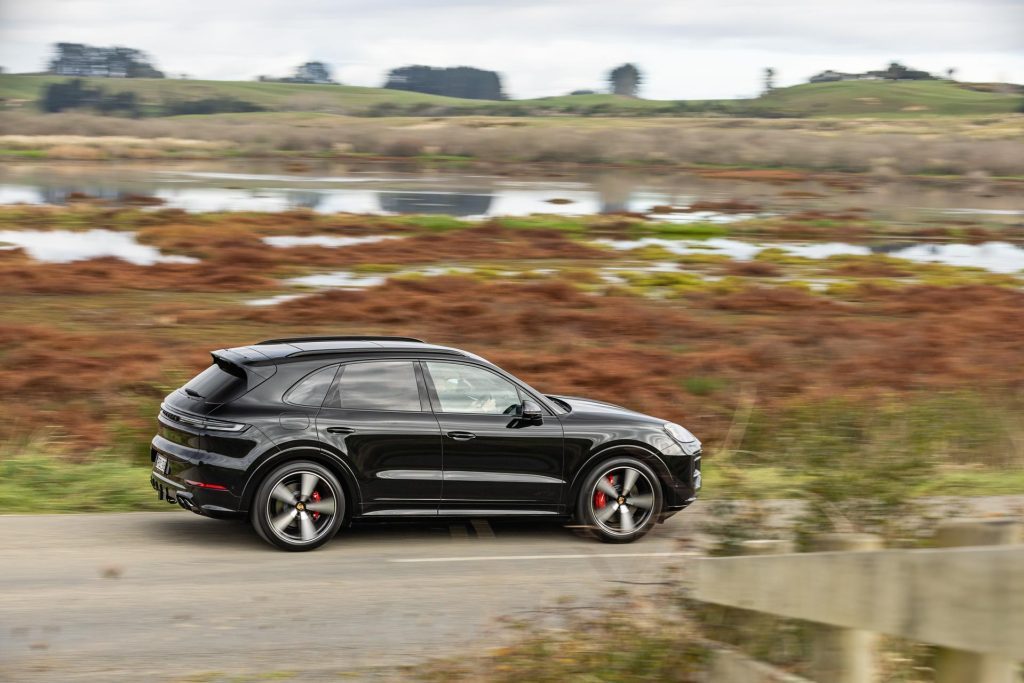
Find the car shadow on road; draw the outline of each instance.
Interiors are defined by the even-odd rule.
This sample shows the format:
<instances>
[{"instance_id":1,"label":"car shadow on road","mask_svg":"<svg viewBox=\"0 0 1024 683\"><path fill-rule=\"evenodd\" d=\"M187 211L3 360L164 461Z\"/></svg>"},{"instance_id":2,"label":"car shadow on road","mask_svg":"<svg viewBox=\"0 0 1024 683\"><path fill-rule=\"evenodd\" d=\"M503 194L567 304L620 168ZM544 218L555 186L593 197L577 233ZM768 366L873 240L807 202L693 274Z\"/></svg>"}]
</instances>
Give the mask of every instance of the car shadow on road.
<instances>
[{"instance_id":1,"label":"car shadow on road","mask_svg":"<svg viewBox=\"0 0 1024 683\"><path fill-rule=\"evenodd\" d=\"M578 531L556 522L489 521L490 520L445 521L414 523L359 523L342 529L329 546L340 542L357 543L361 545L386 545L413 541L492 540L527 543L561 540L569 543L585 541ZM169 512L147 520L153 538L161 538L174 545L203 546L243 549L271 548L257 536L249 523L239 520L215 520L186 513Z\"/></svg>"}]
</instances>

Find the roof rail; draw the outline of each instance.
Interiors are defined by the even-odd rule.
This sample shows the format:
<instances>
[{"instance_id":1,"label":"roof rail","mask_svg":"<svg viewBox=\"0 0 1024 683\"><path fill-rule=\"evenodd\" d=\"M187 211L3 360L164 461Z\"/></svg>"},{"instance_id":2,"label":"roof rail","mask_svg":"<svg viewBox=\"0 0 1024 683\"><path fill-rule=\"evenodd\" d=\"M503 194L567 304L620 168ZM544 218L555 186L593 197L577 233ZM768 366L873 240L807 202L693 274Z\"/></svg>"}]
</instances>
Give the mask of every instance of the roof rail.
<instances>
[{"instance_id":1,"label":"roof rail","mask_svg":"<svg viewBox=\"0 0 1024 683\"><path fill-rule=\"evenodd\" d=\"M286 344L301 342L355 341L395 341L421 343L425 343L423 340L410 337L375 335L329 335L325 336L314 336L270 339L259 342L255 345Z\"/></svg>"}]
</instances>

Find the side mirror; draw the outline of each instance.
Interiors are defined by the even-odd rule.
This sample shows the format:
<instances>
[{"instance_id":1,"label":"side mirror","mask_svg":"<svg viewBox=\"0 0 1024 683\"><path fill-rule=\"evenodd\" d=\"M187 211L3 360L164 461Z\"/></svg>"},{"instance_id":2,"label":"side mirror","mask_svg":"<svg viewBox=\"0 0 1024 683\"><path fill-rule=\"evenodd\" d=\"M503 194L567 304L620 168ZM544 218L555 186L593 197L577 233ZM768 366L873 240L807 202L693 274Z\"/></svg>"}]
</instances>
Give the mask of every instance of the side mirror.
<instances>
[{"instance_id":1,"label":"side mirror","mask_svg":"<svg viewBox=\"0 0 1024 683\"><path fill-rule=\"evenodd\" d=\"M523 420L532 421L541 421L543 417L543 412L541 406L531 399L524 399L522 403L521 415L520 416Z\"/></svg>"}]
</instances>

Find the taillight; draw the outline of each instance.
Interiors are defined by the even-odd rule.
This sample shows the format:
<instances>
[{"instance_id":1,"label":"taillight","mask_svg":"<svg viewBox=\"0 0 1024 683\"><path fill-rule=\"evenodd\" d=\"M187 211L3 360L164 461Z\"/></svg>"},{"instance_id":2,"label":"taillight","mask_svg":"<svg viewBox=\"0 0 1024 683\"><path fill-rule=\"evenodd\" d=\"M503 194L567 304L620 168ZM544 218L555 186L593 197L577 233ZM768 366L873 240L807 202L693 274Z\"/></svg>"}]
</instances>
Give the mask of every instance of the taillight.
<instances>
[{"instance_id":1,"label":"taillight","mask_svg":"<svg viewBox=\"0 0 1024 683\"><path fill-rule=\"evenodd\" d=\"M185 480L187 484L200 488L211 490L224 491L229 490L225 486L218 484L208 483L189 480Z\"/></svg>"},{"instance_id":2,"label":"taillight","mask_svg":"<svg viewBox=\"0 0 1024 683\"><path fill-rule=\"evenodd\" d=\"M245 430L248 426L247 424L206 419L203 426L207 429L216 431L233 432L240 432Z\"/></svg>"},{"instance_id":3,"label":"taillight","mask_svg":"<svg viewBox=\"0 0 1024 683\"><path fill-rule=\"evenodd\" d=\"M161 405L161 418L164 418L165 423L171 426L175 424L183 424L213 431L237 433L244 431L250 426L246 424L208 418L184 414L168 409L165 405Z\"/></svg>"}]
</instances>

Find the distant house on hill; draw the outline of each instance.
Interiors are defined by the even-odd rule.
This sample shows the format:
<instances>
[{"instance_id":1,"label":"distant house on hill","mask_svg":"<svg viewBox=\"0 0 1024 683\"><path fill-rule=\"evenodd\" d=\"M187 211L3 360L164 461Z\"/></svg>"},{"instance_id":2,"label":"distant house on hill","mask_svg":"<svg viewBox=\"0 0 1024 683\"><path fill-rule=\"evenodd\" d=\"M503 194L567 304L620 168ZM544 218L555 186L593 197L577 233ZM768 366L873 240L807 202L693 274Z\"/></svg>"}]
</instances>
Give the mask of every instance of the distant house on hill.
<instances>
[{"instance_id":1,"label":"distant house on hill","mask_svg":"<svg viewBox=\"0 0 1024 683\"><path fill-rule=\"evenodd\" d=\"M872 70L861 73L850 73L827 70L810 77L809 83L821 83L858 80L934 80L934 76L924 71L911 69L897 62L893 62L884 70Z\"/></svg>"},{"instance_id":2,"label":"distant house on hill","mask_svg":"<svg viewBox=\"0 0 1024 683\"><path fill-rule=\"evenodd\" d=\"M857 80L865 78L865 74L849 73L841 72L830 70L826 70L809 78L809 83L818 83L833 82L853 80Z\"/></svg>"},{"instance_id":3,"label":"distant house on hill","mask_svg":"<svg viewBox=\"0 0 1024 683\"><path fill-rule=\"evenodd\" d=\"M262 75L258 77L258 81L265 82L299 83L308 84L334 84L337 82L333 79L330 67L325 62L314 61L305 63L296 67L292 76L278 78Z\"/></svg>"}]
</instances>

